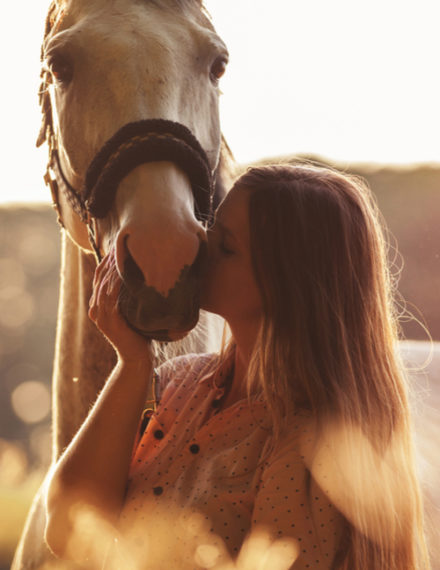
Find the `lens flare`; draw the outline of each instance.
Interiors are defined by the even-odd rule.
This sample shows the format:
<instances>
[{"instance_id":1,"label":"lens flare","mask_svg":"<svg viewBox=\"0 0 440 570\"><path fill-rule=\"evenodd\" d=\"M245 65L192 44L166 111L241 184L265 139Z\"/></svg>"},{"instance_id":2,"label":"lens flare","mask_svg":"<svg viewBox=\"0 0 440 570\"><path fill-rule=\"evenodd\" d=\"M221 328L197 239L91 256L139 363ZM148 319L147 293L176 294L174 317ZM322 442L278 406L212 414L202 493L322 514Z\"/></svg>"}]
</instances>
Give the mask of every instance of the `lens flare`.
<instances>
[{"instance_id":1,"label":"lens flare","mask_svg":"<svg viewBox=\"0 0 440 570\"><path fill-rule=\"evenodd\" d=\"M126 567L135 570L180 568L178 570L194 570L194 568L220 570L288 570L299 556L299 545L296 540L284 538L276 540L271 533L263 528L255 528L249 535L237 557L231 555L222 539L210 531L210 523L202 513L185 512L175 506L168 505L154 520L148 520L148 507L146 507L145 523L138 524L136 529L131 528L123 534L119 531L97 510L83 503L76 503L70 512L70 531L66 544L66 553L69 559L79 562L86 560L91 567L99 567L108 570L119 570ZM135 548L133 534L137 536Z\"/></svg>"}]
</instances>

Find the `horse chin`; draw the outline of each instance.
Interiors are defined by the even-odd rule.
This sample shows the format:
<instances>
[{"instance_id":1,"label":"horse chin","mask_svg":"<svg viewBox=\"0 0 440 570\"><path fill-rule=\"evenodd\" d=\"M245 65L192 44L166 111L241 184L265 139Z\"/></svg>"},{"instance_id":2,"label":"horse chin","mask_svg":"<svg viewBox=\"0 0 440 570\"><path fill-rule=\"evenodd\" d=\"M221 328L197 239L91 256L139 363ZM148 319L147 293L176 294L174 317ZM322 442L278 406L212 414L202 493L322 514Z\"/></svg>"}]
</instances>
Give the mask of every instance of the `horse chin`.
<instances>
[{"instance_id":1,"label":"horse chin","mask_svg":"<svg viewBox=\"0 0 440 570\"><path fill-rule=\"evenodd\" d=\"M190 303L190 307L184 311L180 311L174 314L169 314L172 308L167 309L167 314L163 314L164 305L158 307L156 303L151 303L151 292L147 292L143 298L139 296L135 297L129 296L121 290L119 302L120 311L130 327L138 333L148 339L163 342L170 342L180 340L190 332L197 324L199 317L199 311L198 302Z\"/></svg>"}]
</instances>

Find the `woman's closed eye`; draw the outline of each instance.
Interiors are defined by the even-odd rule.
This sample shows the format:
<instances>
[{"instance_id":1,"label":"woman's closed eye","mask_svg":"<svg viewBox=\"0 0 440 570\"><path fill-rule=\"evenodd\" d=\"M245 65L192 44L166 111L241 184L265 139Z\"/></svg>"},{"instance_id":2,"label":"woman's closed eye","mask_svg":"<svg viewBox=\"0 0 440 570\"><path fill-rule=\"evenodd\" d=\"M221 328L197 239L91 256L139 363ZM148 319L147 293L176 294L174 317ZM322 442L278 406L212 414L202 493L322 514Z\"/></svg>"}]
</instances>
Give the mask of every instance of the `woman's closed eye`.
<instances>
[{"instance_id":1,"label":"woman's closed eye","mask_svg":"<svg viewBox=\"0 0 440 570\"><path fill-rule=\"evenodd\" d=\"M218 242L218 248L221 252L222 254L227 255L233 255L235 252L232 247L223 240L220 240L219 244Z\"/></svg>"},{"instance_id":2,"label":"woman's closed eye","mask_svg":"<svg viewBox=\"0 0 440 570\"><path fill-rule=\"evenodd\" d=\"M235 240L231 233L229 229L225 228L221 222L215 223L210 231L208 239L211 239L214 245L219 252L224 255L233 255L236 251L236 247Z\"/></svg>"}]
</instances>

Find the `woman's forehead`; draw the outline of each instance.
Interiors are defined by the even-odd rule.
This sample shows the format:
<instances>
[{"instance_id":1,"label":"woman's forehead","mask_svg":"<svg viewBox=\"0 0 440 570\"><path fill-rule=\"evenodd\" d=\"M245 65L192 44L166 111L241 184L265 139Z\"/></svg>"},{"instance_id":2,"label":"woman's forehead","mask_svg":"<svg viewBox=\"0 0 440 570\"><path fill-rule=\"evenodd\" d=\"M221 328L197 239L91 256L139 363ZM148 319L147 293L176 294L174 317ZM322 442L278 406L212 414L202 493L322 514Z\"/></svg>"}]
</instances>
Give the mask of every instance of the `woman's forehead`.
<instances>
[{"instance_id":1,"label":"woman's forehead","mask_svg":"<svg viewBox=\"0 0 440 570\"><path fill-rule=\"evenodd\" d=\"M218 227L227 235L248 247L249 243L249 202L249 192L244 189L233 188L225 198L218 208L216 215L216 222Z\"/></svg>"},{"instance_id":2,"label":"woman's forehead","mask_svg":"<svg viewBox=\"0 0 440 570\"><path fill-rule=\"evenodd\" d=\"M237 187L233 187L228 193L220 205L217 211L217 217L222 219L223 222L231 221L232 222L236 221L243 222L248 220L249 196L249 190L244 188Z\"/></svg>"}]
</instances>

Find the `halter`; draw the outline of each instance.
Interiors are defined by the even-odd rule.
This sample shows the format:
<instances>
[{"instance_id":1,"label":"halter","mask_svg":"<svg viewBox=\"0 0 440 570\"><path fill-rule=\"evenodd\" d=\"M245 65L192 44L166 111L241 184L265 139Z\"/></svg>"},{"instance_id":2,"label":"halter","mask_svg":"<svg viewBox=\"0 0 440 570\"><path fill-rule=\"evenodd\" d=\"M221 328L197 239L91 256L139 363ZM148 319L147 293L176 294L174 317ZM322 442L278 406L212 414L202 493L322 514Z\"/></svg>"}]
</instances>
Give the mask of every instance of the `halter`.
<instances>
[{"instance_id":1,"label":"halter","mask_svg":"<svg viewBox=\"0 0 440 570\"><path fill-rule=\"evenodd\" d=\"M190 131L182 124L162 119L149 119L126 124L109 139L93 159L87 171L83 188L79 191L72 187L63 172L56 144L50 144L50 157L45 179L46 184L50 186L55 207L61 225L61 220L58 195L60 188L73 209L87 225L91 244L99 260L101 256L96 241L93 220L106 217L113 203L117 189L122 179L133 169L143 163L165 160L173 162L187 174L193 191L196 217L204 222L209 219L212 209L213 180L208 159L201 145Z\"/></svg>"}]
</instances>

